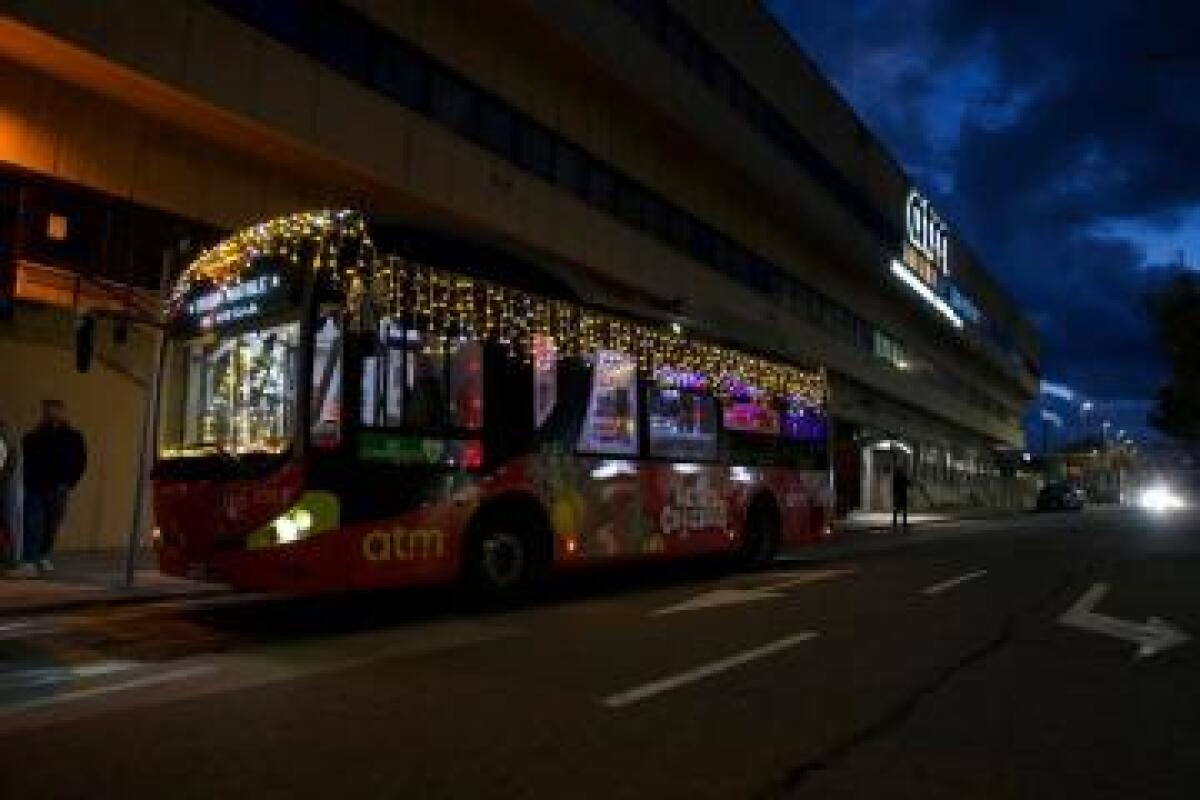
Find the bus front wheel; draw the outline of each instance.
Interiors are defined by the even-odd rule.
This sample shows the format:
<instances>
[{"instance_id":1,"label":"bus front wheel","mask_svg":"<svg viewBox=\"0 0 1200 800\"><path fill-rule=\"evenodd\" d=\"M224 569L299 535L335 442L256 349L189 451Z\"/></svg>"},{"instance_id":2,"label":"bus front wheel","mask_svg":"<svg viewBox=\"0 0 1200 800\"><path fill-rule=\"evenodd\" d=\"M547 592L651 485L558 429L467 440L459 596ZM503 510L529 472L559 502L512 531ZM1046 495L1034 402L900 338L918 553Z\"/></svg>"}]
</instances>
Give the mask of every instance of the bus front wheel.
<instances>
[{"instance_id":1,"label":"bus front wheel","mask_svg":"<svg viewBox=\"0 0 1200 800\"><path fill-rule=\"evenodd\" d=\"M531 537L518 531L514 526L502 522L494 518L481 520L470 538L465 567L468 583L473 592L485 599L503 601L516 599L530 592L535 586L542 571L541 559Z\"/></svg>"}]
</instances>

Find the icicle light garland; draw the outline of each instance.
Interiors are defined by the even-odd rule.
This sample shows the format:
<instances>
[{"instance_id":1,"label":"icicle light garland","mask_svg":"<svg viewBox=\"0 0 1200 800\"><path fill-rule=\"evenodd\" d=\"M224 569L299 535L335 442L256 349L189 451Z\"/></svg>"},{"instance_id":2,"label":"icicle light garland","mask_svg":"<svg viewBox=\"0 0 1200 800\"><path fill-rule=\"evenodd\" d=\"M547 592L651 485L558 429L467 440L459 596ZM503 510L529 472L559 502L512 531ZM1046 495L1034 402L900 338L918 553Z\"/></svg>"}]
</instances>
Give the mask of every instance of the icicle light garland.
<instances>
[{"instance_id":1,"label":"icicle light garland","mask_svg":"<svg viewBox=\"0 0 1200 800\"><path fill-rule=\"evenodd\" d=\"M347 307L353 315L368 296L378 316L398 316L415 328L445 339L478 339L503 343L527 360L532 357L532 339L536 334L554 339L559 356L587 356L601 349L634 354L641 374L671 385L710 389L720 396L756 399L778 398L791 407L822 408L826 397L824 373L764 358L733 348L692 338L674 326L652 325L464 275L437 269L396 257L376 257L363 215L353 211L306 212L261 223L238 233L202 254L187 270L172 295L172 308L197 285L222 287L233 284L253 261L264 256L282 259L298 269L306 265L314 271L327 270L334 284L347 292ZM352 264L342 257L343 248L352 243L358 248Z\"/></svg>"},{"instance_id":2,"label":"icicle light garland","mask_svg":"<svg viewBox=\"0 0 1200 800\"><path fill-rule=\"evenodd\" d=\"M303 212L262 222L239 231L201 254L191 263L177 282L170 298L168 311L177 307L182 298L197 288L216 289L225 288L237 282L252 263L261 258L280 259L296 271L305 266L314 271L328 270L335 282L351 287L366 272L374 258L374 251L363 214L352 210ZM357 247L355 264L342 264L342 251L349 243Z\"/></svg>"}]
</instances>

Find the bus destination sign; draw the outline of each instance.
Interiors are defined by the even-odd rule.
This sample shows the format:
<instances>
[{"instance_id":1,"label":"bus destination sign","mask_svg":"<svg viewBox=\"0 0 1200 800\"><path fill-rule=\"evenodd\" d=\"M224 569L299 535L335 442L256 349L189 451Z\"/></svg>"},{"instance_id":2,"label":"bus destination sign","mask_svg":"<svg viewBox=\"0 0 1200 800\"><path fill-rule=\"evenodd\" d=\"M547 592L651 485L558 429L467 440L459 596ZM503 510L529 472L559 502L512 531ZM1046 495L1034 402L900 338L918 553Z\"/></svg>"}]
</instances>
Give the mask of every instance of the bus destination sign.
<instances>
[{"instance_id":1,"label":"bus destination sign","mask_svg":"<svg viewBox=\"0 0 1200 800\"><path fill-rule=\"evenodd\" d=\"M183 303L179 314L182 321L201 330L209 330L222 327L259 316L281 299L285 291L283 277L277 273L267 273L226 286L197 293Z\"/></svg>"}]
</instances>

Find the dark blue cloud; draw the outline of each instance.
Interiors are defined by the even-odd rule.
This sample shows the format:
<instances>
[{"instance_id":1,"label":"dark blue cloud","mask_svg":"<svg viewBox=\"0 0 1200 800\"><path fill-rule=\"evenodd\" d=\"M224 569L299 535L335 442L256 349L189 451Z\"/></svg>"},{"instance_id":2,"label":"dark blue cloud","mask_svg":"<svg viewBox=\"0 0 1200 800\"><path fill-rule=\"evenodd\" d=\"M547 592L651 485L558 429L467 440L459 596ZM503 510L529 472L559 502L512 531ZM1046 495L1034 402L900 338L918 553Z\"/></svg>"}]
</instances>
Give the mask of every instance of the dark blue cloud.
<instances>
[{"instance_id":1,"label":"dark blue cloud","mask_svg":"<svg viewBox=\"0 0 1200 800\"><path fill-rule=\"evenodd\" d=\"M1042 330L1045 374L1109 404L1126 428L1139 423L1163 373L1141 295L1176 251L1200 246L1200 102L1200 4L1182 0L1134 3L1127 0L1055 1L1023 0L863 0L847 3L813 3L806 0L768 0L770 8L917 181L934 195L955 226Z\"/></svg>"}]
</instances>

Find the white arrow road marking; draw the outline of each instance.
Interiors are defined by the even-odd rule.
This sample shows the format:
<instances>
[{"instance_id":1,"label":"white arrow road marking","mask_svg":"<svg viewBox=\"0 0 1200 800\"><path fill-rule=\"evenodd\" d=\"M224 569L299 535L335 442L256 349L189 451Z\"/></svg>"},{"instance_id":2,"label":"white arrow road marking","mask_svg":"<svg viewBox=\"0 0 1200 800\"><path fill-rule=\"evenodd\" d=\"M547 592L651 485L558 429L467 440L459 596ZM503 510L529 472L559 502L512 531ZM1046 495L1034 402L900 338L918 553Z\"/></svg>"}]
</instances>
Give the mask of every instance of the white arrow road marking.
<instances>
[{"instance_id":1,"label":"white arrow road marking","mask_svg":"<svg viewBox=\"0 0 1200 800\"><path fill-rule=\"evenodd\" d=\"M1096 583L1082 595L1078 601L1059 618L1059 623L1121 639L1139 645L1136 657L1141 658L1152 656L1190 640L1190 636L1169 622L1155 617L1150 618L1144 624L1099 613L1093 611L1111 587L1105 583Z\"/></svg>"},{"instance_id":2,"label":"white arrow road marking","mask_svg":"<svg viewBox=\"0 0 1200 800\"><path fill-rule=\"evenodd\" d=\"M794 577L787 580L765 586L746 589L737 589L721 588L700 594L680 603L653 611L648 616L657 616L740 604L785 596L781 590L805 584L834 579L856 573L854 569L842 568L793 573Z\"/></svg>"},{"instance_id":3,"label":"white arrow road marking","mask_svg":"<svg viewBox=\"0 0 1200 800\"><path fill-rule=\"evenodd\" d=\"M609 708L619 708L709 677L722 672L779 652L815 638L820 634L814 632L802 632L758 647L743 651L723 659L705 664L690 670L647 683L606 697L603 702Z\"/></svg>"},{"instance_id":4,"label":"white arrow road marking","mask_svg":"<svg viewBox=\"0 0 1200 800\"><path fill-rule=\"evenodd\" d=\"M922 592L927 595L935 595L959 585L986 575L988 571L986 569L982 569L963 574L940 582L924 588Z\"/></svg>"}]
</instances>

